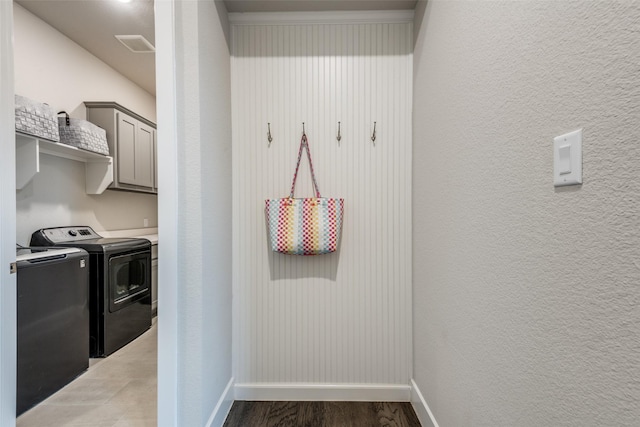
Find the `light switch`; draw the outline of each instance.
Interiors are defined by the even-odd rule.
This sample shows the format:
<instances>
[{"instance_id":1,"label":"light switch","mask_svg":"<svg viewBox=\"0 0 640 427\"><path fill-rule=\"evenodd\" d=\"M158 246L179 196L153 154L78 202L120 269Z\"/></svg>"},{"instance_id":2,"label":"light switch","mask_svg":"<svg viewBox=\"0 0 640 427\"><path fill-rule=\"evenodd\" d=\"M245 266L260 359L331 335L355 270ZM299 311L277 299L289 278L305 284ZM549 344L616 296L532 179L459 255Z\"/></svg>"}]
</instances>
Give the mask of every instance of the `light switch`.
<instances>
[{"instance_id":1,"label":"light switch","mask_svg":"<svg viewBox=\"0 0 640 427\"><path fill-rule=\"evenodd\" d=\"M556 187L561 186L582 184L582 129L574 131L554 138L554 184Z\"/></svg>"},{"instance_id":2,"label":"light switch","mask_svg":"<svg viewBox=\"0 0 640 427\"><path fill-rule=\"evenodd\" d=\"M563 175L571 173L571 145L564 145L559 148L559 174Z\"/></svg>"}]
</instances>

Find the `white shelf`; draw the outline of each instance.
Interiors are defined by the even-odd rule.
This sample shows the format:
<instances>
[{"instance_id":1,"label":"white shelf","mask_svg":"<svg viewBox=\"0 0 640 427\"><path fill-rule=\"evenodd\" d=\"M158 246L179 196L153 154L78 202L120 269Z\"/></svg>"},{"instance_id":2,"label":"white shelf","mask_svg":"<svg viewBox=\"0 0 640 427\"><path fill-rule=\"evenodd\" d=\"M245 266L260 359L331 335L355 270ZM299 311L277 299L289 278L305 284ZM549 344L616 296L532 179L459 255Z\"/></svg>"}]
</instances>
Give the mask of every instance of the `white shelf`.
<instances>
[{"instance_id":1,"label":"white shelf","mask_svg":"<svg viewBox=\"0 0 640 427\"><path fill-rule=\"evenodd\" d=\"M16 133L16 189L22 189L33 179L40 169L40 155L45 154L77 161L85 163L86 181L85 185L87 194L100 194L113 182L113 158L108 156L79 149L75 147L45 140L34 137Z\"/></svg>"}]
</instances>

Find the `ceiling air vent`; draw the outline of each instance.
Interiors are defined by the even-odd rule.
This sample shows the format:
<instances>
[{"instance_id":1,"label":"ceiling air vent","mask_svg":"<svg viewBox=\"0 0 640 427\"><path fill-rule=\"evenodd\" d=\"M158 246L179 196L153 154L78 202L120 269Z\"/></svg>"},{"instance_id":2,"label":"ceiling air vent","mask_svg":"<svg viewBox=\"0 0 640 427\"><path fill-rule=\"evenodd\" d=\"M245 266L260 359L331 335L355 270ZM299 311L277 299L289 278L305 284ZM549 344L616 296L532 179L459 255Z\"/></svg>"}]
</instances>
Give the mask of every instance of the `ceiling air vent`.
<instances>
[{"instance_id":1,"label":"ceiling air vent","mask_svg":"<svg viewBox=\"0 0 640 427\"><path fill-rule=\"evenodd\" d=\"M131 51L135 53L151 53L155 52L155 47L146 39L141 35L116 35L115 37L125 46Z\"/></svg>"}]
</instances>

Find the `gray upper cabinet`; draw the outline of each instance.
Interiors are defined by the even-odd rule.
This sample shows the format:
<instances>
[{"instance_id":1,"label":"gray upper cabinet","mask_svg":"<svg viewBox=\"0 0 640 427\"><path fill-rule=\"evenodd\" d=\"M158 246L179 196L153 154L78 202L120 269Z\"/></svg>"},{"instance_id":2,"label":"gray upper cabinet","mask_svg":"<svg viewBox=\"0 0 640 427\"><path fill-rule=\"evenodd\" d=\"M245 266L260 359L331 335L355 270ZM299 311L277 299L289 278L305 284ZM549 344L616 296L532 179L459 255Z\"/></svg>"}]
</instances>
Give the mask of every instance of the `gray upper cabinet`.
<instances>
[{"instance_id":1,"label":"gray upper cabinet","mask_svg":"<svg viewBox=\"0 0 640 427\"><path fill-rule=\"evenodd\" d=\"M114 159L114 180L110 188L133 191L157 193L156 142L156 124L113 102L85 102L87 109L87 120L106 130L110 153Z\"/></svg>"}]
</instances>

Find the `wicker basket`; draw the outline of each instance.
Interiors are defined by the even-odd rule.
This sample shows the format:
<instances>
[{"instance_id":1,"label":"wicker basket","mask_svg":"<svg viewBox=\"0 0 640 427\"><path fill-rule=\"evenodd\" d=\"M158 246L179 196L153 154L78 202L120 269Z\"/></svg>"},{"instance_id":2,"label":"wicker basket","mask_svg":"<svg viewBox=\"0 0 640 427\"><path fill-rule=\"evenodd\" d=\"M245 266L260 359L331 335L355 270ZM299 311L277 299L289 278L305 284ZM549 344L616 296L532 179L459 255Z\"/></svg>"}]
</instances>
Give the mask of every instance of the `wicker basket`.
<instances>
[{"instance_id":1,"label":"wicker basket","mask_svg":"<svg viewBox=\"0 0 640 427\"><path fill-rule=\"evenodd\" d=\"M60 140L58 128L58 121L56 111L47 105L38 102L19 95L15 95L15 130L17 132L56 142Z\"/></svg>"},{"instance_id":2,"label":"wicker basket","mask_svg":"<svg viewBox=\"0 0 640 427\"><path fill-rule=\"evenodd\" d=\"M70 118L66 112L62 112L58 114L65 114L65 117L58 117L58 122L60 138L60 142L69 145L85 150L105 155L109 155L109 149L106 137L106 131L90 122L80 119Z\"/></svg>"}]
</instances>

